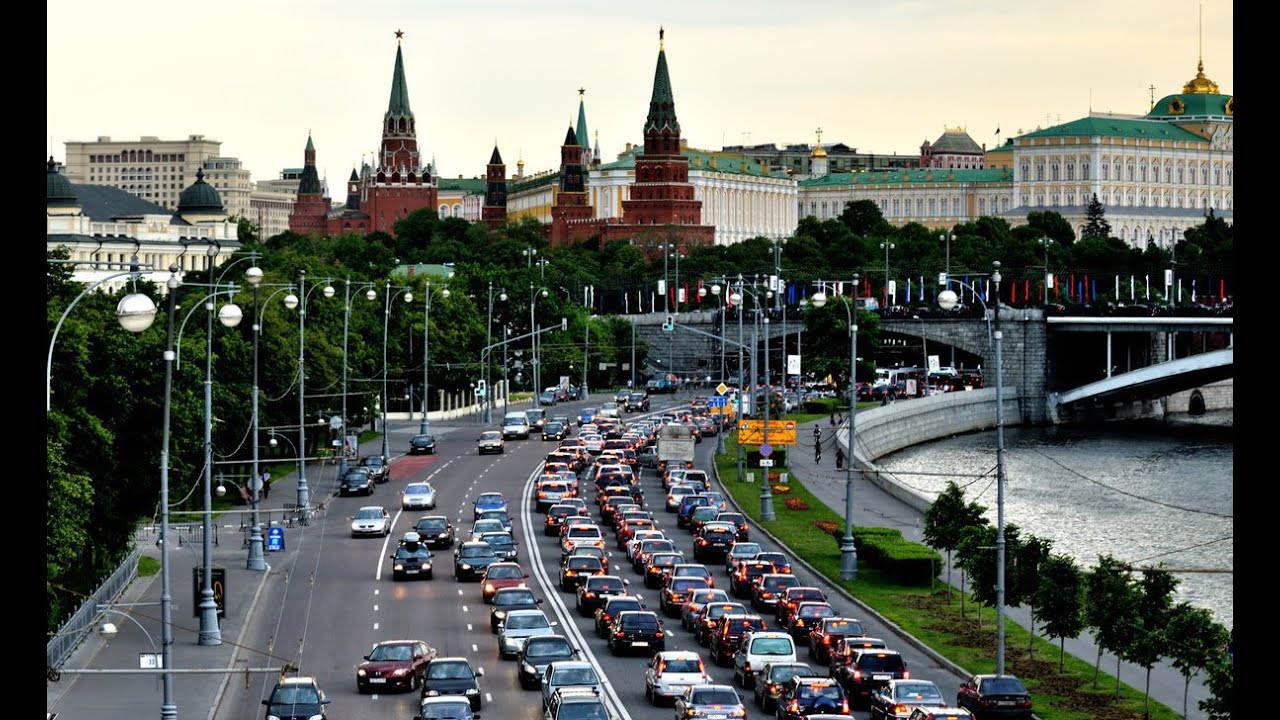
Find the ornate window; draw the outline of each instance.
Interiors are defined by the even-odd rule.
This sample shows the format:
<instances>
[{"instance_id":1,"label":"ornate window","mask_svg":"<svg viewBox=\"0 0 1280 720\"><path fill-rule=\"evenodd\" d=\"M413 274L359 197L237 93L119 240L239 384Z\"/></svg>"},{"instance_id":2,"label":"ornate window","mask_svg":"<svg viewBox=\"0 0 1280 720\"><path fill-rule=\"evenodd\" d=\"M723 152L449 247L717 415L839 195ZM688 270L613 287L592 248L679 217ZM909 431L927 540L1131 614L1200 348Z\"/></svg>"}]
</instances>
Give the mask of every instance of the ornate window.
<instances>
[{"instance_id":1,"label":"ornate window","mask_svg":"<svg viewBox=\"0 0 1280 720\"><path fill-rule=\"evenodd\" d=\"M1054 182L1059 180L1059 164L1055 162L1051 167L1051 178Z\"/></svg>"},{"instance_id":2,"label":"ornate window","mask_svg":"<svg viewBox=\"0 0 1280 720\"><path fill-rule=\"evenodd\" d=\"M936 201L933 197L928 200L928 216L932 217L937 215L936 208Z\"/></svg>"},{"instance_id":3,"label":"ornate window","mask_svg":"<svg viewBox=\"0 0 1280 720\"><path fill-rule=\"evenodd\" d=\"M1024 162L1021 166L1020 176L1018 179L1025 182L1030 178L1030 165Z\"/></svg>"},{"instance_id":4,"label":"ornate window","mask_svg":"<svg viewBox=\"0 0 1280 720\"><path fill-rule=\"evenodd\" d=\"M1172 183L1172 169L1169 164L1165 164L1163 170L1164 168L1164 181L1167 185Z\"/></svg>"},{"instance_id":5,"label":"ornate window","mask_svg":"<svg viewBox=\"0 0 1280 720\"><path fill-rule=\"evenodd\" d=\"M1083 162L1081 165L1081 180L1090 180L1090 166L1088 162Z\"/></svg>"},{"instance_id":6,"label":"ornate window","mask_svg":"<svg viewBox=\"0 0 1280 720\"><path fill-rule=\"evenodd\" d=\"M1044 181L1045 177L1045 168L1043 162L1041 162L1036 164L1036 181Z\"/></svg>"},{"instance_id":7,"label":"ornate window","mask_svg":"<svg viewBox=\"0 0 1280 720\"><path fill-rule=\"evenodd\" d=\"M1129 182L1133 182L1135 179L1135 169L1133 163L1129 163L1127 166L1127 178Z\"/></svg>"}]
</instances>

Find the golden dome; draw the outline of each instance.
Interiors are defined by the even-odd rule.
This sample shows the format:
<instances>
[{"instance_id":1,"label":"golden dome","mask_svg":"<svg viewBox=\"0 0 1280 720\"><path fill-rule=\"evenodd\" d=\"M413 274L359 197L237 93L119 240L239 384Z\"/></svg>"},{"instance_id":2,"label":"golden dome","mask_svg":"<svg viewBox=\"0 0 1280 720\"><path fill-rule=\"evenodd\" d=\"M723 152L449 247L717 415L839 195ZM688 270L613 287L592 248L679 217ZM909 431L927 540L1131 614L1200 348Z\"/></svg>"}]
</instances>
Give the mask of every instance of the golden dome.
<instances>
[{"instance_id":1,"label":"golden dome","mask_svg":"<svg viewBox=\"0 0 1280 720\"><path fill-rule=\"evenodd\" d=\"M1219 86L1205 76L1203 63L1201 60L1198 64L1198 71L1196 76L1190 81L1185 84L1183 90L1183 94L1219 94Z\"/></svg>"},{"instance_id":2,"label":"golden dome","mask_svg":"<svg viewBox=\"0 0 1280 720\"><path fill-rule=\"evenodd\" d=\"M827 157L827 152L819 145L815 145L811 153L810 158L823 158Z\"/></svg>"}]
</instances>

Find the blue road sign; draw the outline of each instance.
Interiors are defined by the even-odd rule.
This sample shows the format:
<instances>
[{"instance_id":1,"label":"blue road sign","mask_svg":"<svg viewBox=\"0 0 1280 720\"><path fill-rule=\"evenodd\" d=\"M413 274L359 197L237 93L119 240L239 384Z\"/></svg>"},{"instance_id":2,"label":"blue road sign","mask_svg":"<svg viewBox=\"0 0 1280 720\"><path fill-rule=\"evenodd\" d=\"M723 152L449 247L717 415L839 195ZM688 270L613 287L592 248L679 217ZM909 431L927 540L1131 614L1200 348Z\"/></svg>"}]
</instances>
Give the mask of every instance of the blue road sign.
<instances>
[{"instance_id":1,"label":"blue road sign","mask_svg":"<svg viewBox=\"0 0 1280 720\"><path fill-rule=\"evenodd\" d=\"M759 453L762 458L767 458L771 456L773 449L771 445L767 444L763 444L759 446Z\"/></svg>"},{"instance_id":2,"label":"blue road sign","mask_svg":"<svg viewBox=\"0 0 1280 720\"><path fill-rule=\"evenodd\" d=\"M709 408L714 407L725 407L727 404L727 399L722 396L712 396L707 399L707 405Z\"/></svg>"},{"instance_id":3,"label":"blue road sign","mask_svg":"<svg viewBox=\"0 0 1280 720\"><path fill-rule=\"evenodd\" d=\"M284 551L285 547L284 536L284 531L283 527L273 526L268 529L267 536L267 546L266 548L268 552L277 552Z\"/></svg>"}]
</instances>

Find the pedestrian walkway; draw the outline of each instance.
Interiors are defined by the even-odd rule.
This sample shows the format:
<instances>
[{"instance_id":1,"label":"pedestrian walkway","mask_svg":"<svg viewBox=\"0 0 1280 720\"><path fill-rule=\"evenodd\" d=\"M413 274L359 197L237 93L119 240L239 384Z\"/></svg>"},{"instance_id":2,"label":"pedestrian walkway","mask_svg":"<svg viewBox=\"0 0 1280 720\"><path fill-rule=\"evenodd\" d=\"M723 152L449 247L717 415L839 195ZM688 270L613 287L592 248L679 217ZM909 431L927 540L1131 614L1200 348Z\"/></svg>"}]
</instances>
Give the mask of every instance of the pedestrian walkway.
<instances>
[{"instance_id":1,"label":"pedestrian walkway","mask_svg":"<svg viewBox=\"0 0 1280 720\"><path fill-rule=\"evenodd\" d=\"M829 418L797 426L798 445L790 449L787 460L789 469L815 496L838 514L843 515L849 473L836 467L836 446L847 447L848 423L832 425ZM886 489L903 494L919 494L897 482L889 474L872 472L852 472L852 487L855 524L860 526L894 528L900 530L906 539L923 543L923 513L889 493ZM1155 666L1151 673L1151 698L1180 713L1183 704L1184 677L1165 661ZM1092 665L1097 661L1098 648L1091 635L1085 632L1079 638L1066 640L1065 648L1068 653ZM1202 677L1192 680L1188 697L1188 718L1206 717L1197 708L1197 702L1210 696ZM1121 681L1141 692L1146 682L1146 670L1128 663L1121 663ZM1024 606L1006 609L1006 619L1025 628L1031 627L1030 613ZM814 463L814 427L820 428L823 445L820 462ZM1102 659L1102 670L1115 674L1116 658L1107 652ZM952 577L955 585L959 583L958 574Z\"/></svg>"}]
</instances>

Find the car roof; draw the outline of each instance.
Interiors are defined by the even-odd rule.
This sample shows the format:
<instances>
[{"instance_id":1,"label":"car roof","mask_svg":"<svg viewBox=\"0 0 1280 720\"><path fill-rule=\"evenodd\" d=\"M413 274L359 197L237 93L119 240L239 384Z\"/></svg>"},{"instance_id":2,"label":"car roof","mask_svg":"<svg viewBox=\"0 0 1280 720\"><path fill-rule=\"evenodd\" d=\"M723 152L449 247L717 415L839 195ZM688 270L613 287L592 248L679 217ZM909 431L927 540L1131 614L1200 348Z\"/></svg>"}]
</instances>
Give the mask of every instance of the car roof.
<instances>
[{"instance_id":1,"label":"car roof","mask_svg":"<svg viewBox=\"0 0 1280 720\"><path fill-rule=\"evenodd\" d=\"M538 615L541 616L546 617L545 613L541 610L537 609L521 609L508 612L508 618L519 615L524 616Z\"/></svg>"},{"instance_id":2,"label":"car roof","mask_svg":"<svg viewBox=\"0 0 1280 720\"><path fill-rule=\"evenodd\" d=\"M381 506L375 506L369 505L371 506L363 506L358 509L362 511L365 510L374 510L384 512L386 512L385 508Z\"/></svg>"},{"instance_id":3,"label":"car roof","mask_svg":"<svg viewBox=\"0 0 1280 720\"><path fill-rule=\"evenodd\" d=\"M700 659L699 653L691 651L676 650L658 652L658 657L665 660L676 659Z\"/></svg>"},{"instance_id":4,"label":"car roof","mask_svg":"<svg viewBox=\"0 0 1280 720\"><path fill-rule=\"evenodd\" d=\"M282 678L277 682L277 686L300 685L305 685L318 686L316 678L309 676L301 676L299 677Z\"/></svg>"}]
</instances>

